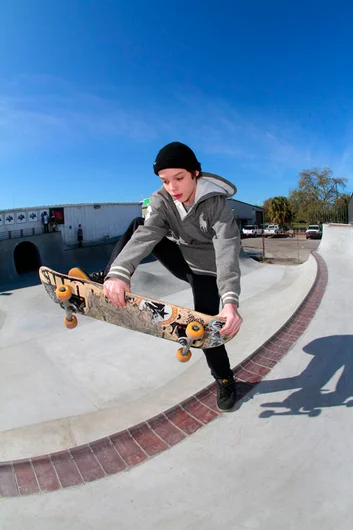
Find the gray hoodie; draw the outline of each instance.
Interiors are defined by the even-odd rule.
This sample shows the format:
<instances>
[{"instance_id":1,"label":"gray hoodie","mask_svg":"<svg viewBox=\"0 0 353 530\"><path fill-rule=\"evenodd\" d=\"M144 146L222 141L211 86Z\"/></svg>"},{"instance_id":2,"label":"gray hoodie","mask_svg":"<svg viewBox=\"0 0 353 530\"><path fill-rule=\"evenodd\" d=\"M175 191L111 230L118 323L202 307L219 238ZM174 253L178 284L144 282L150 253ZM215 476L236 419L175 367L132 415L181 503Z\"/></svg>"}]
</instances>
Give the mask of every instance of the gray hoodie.
<instances>
[{"instance_id":1,"label":"gray hoodie","mask_svg":"<svg viewBox=\"0 0 353 530\"><path fill-rule=\"evenodd\" d=\"M208 173L201 173L201 177L197 182L195 201L191 208L187 210L180 202L176 200L162 187L152 195L145 219L145 223L136 230L128 243L114 261L107 277L116 277L129 283L131 276L142 259L149 255L157 243L165 236L178 245L183 256L190 268L195 274L216 276L217 280L217 285L223 304L228 303L239 305L240 283L239 253L240 245L239 230L227 198L233 196L236 192L236 187L228 181L216 175Z\"/></svg>"}]
</instances>

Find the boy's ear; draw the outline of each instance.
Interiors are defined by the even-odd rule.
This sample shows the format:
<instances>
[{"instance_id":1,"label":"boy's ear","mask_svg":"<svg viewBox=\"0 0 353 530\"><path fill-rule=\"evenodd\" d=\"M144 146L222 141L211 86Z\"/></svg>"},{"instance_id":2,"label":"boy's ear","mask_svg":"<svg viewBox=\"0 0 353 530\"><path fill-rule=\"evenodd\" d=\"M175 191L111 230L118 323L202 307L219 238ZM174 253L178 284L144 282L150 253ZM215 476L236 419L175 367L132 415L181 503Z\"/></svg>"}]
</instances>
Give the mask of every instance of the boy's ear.
<instances>
[{"instance_id":1,"label":"boy's ear","mask_svg":"<svg viewBox=\"0 0 353 530\"><path fill-rule=\"evenodd\" d=\"M196 178L196 180L199 176L200 175L200 171L196 170L194 170L193 173L193 178Z\"/></svg>"}]
</instances>

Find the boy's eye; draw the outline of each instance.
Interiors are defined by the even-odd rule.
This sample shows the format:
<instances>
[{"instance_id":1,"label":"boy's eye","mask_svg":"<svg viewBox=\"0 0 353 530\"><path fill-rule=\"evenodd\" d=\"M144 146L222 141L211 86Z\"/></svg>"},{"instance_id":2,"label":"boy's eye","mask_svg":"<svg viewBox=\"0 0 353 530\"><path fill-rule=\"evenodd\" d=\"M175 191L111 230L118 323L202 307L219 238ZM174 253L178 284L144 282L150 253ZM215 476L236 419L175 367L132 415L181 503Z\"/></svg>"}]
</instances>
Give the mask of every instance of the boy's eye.
<instances>
[{"instance_id":1,"label":"boy's eye","mask_svg":"<svg viewBox=\"0 0 353 530\"><path fill-rule=\"evenodd\" d=\"M177 178L178 181L182 181L183 179L183 177L181 177Z\"/></svg>"}]
</instances>

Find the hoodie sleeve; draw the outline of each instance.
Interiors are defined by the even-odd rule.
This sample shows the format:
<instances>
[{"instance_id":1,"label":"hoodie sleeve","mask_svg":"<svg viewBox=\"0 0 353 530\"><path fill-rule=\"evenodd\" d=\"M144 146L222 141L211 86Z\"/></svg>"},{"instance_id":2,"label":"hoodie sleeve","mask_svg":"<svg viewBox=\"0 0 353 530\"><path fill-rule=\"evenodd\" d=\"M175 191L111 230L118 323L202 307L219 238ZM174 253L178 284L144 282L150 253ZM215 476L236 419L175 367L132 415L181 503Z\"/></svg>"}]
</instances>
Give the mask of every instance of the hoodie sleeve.
<instances>
[{"instance_id":1,"label":"hoodie sleeve","mask_svg":"<svg viewBox=\"0 0 353 530\"><path fill-rule=\"evenodd\" d=\"M146 214L144 225L139 226L129 241L111 265L107 278L114 277L118 278L130 284L131 277L141 260L149 255L157 243L159 243L168 232L169 226L166 221L165 206L158 197L152 196L151 201Z\"/></svg>"},{"instance_id":2,"label":"hoodie sleeve","mask_svg":"<svg viewBox=\"0 0 353 530\"><path fill-rule=\"evenodd\" d=\"M218 197L211 224L214 232L213 241L215 252L217 272L217 284L221 299L223 304L228 303L239 305L240 286L240 276L241 276L239 264L240 236L238 227L229 203L224 197Z\"/></svg>"}]
</instances>

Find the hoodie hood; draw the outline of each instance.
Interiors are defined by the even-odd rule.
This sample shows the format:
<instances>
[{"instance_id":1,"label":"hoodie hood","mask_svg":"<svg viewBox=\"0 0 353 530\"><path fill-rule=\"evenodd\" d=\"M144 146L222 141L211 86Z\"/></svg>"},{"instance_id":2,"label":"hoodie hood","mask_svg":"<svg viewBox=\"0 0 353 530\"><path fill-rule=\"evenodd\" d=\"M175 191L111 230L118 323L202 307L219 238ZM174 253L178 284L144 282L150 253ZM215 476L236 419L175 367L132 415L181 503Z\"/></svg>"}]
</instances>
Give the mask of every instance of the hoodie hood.
<instances>
[{"instance_id":1,"label":"hoodie hood","mask_svg":"<svg viewBox=\"0 0 353 530\"><path fill-rule=\"evenodd\" d=\"M198 181L195 199L195 204L201 200L210 196L215 195L224 195L228 198L232 197L237 192L237 188L232 183L225 179L215 174L201 172L201 177Z\"/></svg>"},{"instance_id":2,"label":"hoodie hood","mask_svg":"<svg viewBox=\"0 0 353 530\"><path fill-rule=\"evenodd\" d=\"M233 196L237 190L233 184L220 176L214 174L202 172L200 177L197 182L197 186L194 204L193 204L189 210L191 212L197 204L210 197L215 196L225 196L228 198ZM177 209L181 218L184 219L188 214L188 213L181 202L173 198L171 198ZM167 192L163 189L166 194Z\"/></svg>"}]
</instances>

